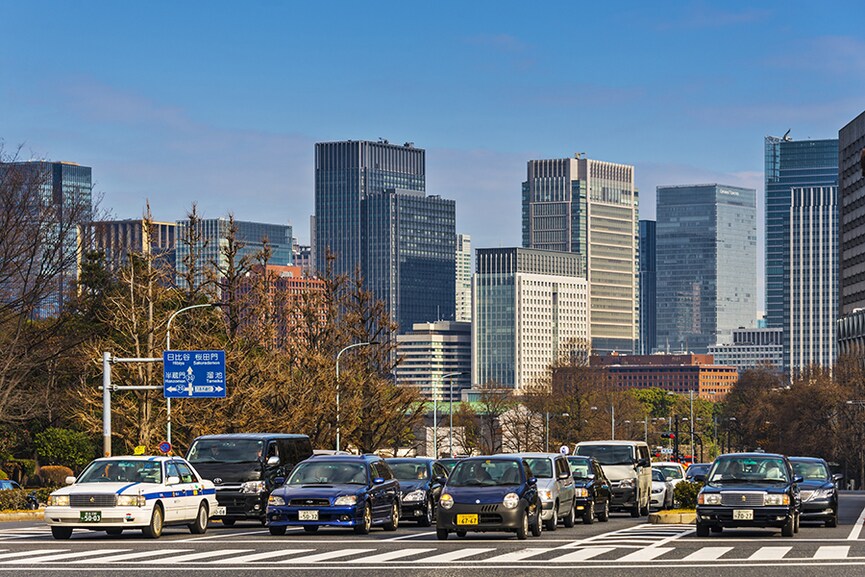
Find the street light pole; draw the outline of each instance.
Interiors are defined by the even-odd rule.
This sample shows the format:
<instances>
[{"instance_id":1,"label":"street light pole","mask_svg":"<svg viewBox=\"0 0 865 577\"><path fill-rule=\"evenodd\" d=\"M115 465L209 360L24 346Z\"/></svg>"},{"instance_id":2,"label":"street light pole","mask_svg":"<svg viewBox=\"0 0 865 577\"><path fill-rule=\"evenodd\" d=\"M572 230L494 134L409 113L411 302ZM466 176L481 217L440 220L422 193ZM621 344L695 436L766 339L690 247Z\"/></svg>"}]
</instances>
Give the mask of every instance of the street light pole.
<instances>
[{"instance_id":1,"label":"street light pole","mask_svg":"<svg viewBox=\"0 0 865 577\"><path fill-rule=\"evenodd\" d=\"M464 375L466 371L457 371L442 375L440 378L443 383L445 379L449 379L449 453L452 458L453 456L453 377L457 376ZM437 458L437 417L436 394L435 390L433 391L434 401L434 457Z\"/></svg>"},{"instance_id":2,"label":"street light pole","mask_svg":"<svg viewBox=\"0 0 865 577\"><path fill-rule=\"evenodd\" d=\"M215 305L211 303L192 305L180 309L171 314L167 322L166 329L166 351L171 351L171 332L171 323L177 315L188 310L199 308L208 308ZM172 438L171 425L172 425L171 416L171 399L169 396L166 400L167 435L166 440L171 445Z\"/></svg>"},{"instance_id":3,"label":"street light pole","mask_svg":"<svg viewBox=\"0 0 865 577\"><path fill-rule=\"evenodd\" d=\"M336 451L340 451L341 432L340 413L340 391L339 368L339 361L342 354L352 348L377 344L373 341L367 342L356 343L346 346L337 353L335 367L336 389Z\"/></svg>"}]
</instances>

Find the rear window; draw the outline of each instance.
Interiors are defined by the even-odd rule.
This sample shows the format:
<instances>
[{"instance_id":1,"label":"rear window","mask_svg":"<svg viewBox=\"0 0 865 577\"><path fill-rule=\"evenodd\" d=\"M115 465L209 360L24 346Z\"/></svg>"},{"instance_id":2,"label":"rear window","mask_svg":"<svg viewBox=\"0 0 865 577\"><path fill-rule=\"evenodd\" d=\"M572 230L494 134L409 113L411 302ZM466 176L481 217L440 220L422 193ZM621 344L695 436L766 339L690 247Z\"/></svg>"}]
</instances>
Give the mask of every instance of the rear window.
<instances>
[{"instance_id":1,"label":"rear window","mask_svg":"<svg viewBox=\"0 0 865 577\"><path fill-rule=\"evenodd\" d=\"M632 447L627 445L582 445L576 447L576 455L595 457L601 465L632 465L634 462L634 457Z\"/></svg>"},{"instance_id":2,"label":"rear window","mask_svg":"<svg viewBox=\"0 0 865 577\"><path fill-rule=\"evenodd\" d=\"M533 474L537 478L552 478L552 466L550 458L524 458L525 462L527 462Z\"/></svg>"}]
</instances>

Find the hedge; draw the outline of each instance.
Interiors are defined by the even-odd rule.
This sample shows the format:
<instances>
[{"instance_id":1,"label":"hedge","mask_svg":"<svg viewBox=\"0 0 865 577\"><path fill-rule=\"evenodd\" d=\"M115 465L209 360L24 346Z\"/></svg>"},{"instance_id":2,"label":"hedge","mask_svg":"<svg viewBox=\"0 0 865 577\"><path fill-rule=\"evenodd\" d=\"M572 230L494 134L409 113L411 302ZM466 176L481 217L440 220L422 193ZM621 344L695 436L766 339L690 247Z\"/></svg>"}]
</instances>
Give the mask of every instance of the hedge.
<instances>
[{"instance_id":1,"label":"hedge","mask_svg":"<svg viewBox=\"0 0 865 577\"><path fill-rule=\"evenodd\" d=\"M0 480L8 480L9 478L7 474L2 470L0 470Z\"/></svg>"},{"instance_id":2,"label":"hedge","mask_svg":"<svg viewBox=\"0 0 865 577\"><path fill-rule=\"evenodd\" d=\"M64 484L66 477L75 475L70 468L63 466L49 466L51 465L41 467L38 475L41 483L44 486L60 486Z\"/></svg>"},{"instance_id":3,"label":"hedge","mask_svg":"<svg viewBox=\"0 0 865 577\"><path fill-rule=\"evenodd\" d=\"M29 489L12 489L0 491L0 511L19 510L25 510L27 505L26 497L32 491ZM36 489L35 492L40 504L46 504L49 494L57 489L56 488L44 488Z\"/></svg>"},{"instance_id":4,"label":"hedge","mask_svg":"<svg viewBox=\"0 0 865 577\"><path fill-rule=\"evenodd\" d=\"M674 491L674 498L678 505L680 507L684 509L695 509L697 502L697 496L704 484L686 481L683 481L676 484Z\"/></svg>"},{"instance_id":5,"label":"hedge","mask_svg":"<svg viewBox=\"0 0 865 577\"><path fill-rule=\"evenodd\" d=\"M70 429L51 427L35 435L34 440L36 449L41 461L51 465L61 465L73 468L80 467L90 462L94 456L95 448L89 436L82 432Z\"/></svg>"}]
</instances>

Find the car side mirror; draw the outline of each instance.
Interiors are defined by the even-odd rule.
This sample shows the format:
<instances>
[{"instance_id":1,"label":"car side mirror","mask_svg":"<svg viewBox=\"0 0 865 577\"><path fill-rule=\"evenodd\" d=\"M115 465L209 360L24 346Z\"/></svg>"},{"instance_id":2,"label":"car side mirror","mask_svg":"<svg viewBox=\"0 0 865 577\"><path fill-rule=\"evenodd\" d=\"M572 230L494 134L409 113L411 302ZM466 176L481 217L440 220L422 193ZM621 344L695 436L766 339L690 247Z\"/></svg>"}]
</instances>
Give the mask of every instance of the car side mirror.
<instances>
[{"instance_id":1,"label":"car side mirror","mask_svg":"<svg viewBox=\"0 0 865 577\"><path fill-rule=\"evenodd\" d=\"M169 476L166 481L166 485L175 485L180 483L180 478L176 476Z\"/></svg>"},{"instance_id":2,"label":"car side mirror","mask_svg":"<svg viewBox=\"0 0 865 577\"><path fill-rule=\"evenodd\" d=\"M699 483L705 483L706 481L706 476L704 475L696 475L692 478L692 482Z\"/></svg>"},{"instance_id":3,"label":"car side mirror","mask_svg":"<svg viewBox=\"0 0 865 577\"><path fill-rule=\"evenodd\" d=\"M385 479L380 477L377 477L373 479L373 484L375 485L379 485L384 483L385 481Z\"/></svg>"},{"instance_id":4,"label":"car side mirror","mask_svg":"<svg viewBox=\"0 0 865 577\"><path fill-rule=\"evenodd\" d=\"M443 476L437 476L433 478L433 482L439 484L445 484L447 480L447 478Z\"/></svg>"},{"instance_id":5,"label":"car side mirror","mask_svg":"<svg viewBox=\"0 0 865 577\"><path fill-rule=\"evenodd\" d=\"M566 480L572 477L573 476L566 472L560 473L558 478L561 480Z\"/></svg>"},{"instance_id":6,"label":"car side mirror","mask_svg":"<svg viewBox=\"0 0 865 577\"><path fill-rule=\"evenodd\" d=\"M276 487L284 485L286 480L285 477L279 476L280 477L275 477L273 482Z\"/></svg>"},{"instance_id":7,"label":"car side mirror","mask_svg":"<svg viewBox=\"0 0 865 577\"><path fill-rule=\"evenodd\" d=\"M651 466L651 462L647 459L641 459L637 461L637 466L640 467L649 467Z\"/></svg>"},{"instance_id":8,"label":"car side mirror","mask_svg":"<svg viewBox=\"0 0 865 577\"><path fill-rule=\"evenodd\" d=\"M536 485L537 483L537 478L535 477L531 477L527 479L527 483L530 485Z\"/></svg>"},{"instance_id":9,"label":"car side mirror","mask_svg":"<svg viewBox=\"0 0 865 577\"><path fill-rule=\"evenodd\" d=\"M269 467L275 467L279 465L280 463L279 457L275 456L272 456L267 459L266 464Z\"/></svg>"},{"instance_id":10,"label":"car side mirror","mask_svg":"<svg viewBox=\"0 0 865 577\"><path fill-rule=\"evenodd\" d=\"M797 475L793 477L793 483L802 483L803 481L803 477L798 475Z\"/></svg>"},{"instance_id":11,"label":"car side mirror","mask_svg":"<svg viewBox=\"0 0 865 577\"><path fill-rule=\"evenodd\" d=\"M70 485L74 484L76 480L76 477L72 476L67 476L64 481L66 483L64 484Z\"/></svg>"},{"instance_id":12,"label":"car side mirror","mask_svg":"<svg viewBox=\"0 0 865 577\"><path fill-rule=\"evenodd\" d=\"M842 474L833 474L832 477L832 481L836 483L841 481L842 479L843 481L844 475Z\"/></svg>"}]
</instances>

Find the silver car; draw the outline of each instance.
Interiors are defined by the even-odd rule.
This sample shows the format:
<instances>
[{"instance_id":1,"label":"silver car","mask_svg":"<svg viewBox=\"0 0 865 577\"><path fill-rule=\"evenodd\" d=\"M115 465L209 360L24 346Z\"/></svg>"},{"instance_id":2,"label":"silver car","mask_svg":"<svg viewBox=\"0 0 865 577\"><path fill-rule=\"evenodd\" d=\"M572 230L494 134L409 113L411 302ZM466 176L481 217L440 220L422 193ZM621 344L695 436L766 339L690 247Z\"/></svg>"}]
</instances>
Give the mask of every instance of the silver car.
<instances>
[{"instance_id":1,"label":"silver car","mask_svg":"<svg viewBox=\"0 0 865 577\"><path fill-rule=\"evenodd\" d=\"M542 501L542 519L546 530L551 531L555 530L561 519L566 527L573 527L575 522L575 486L569 463L564 455L556 453L519 453L518 456L522 457L528 464L537 482L538 493Z\"/></svg>"}]
</instances>

